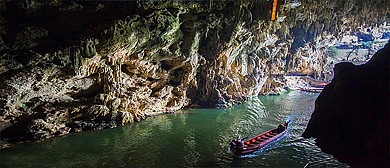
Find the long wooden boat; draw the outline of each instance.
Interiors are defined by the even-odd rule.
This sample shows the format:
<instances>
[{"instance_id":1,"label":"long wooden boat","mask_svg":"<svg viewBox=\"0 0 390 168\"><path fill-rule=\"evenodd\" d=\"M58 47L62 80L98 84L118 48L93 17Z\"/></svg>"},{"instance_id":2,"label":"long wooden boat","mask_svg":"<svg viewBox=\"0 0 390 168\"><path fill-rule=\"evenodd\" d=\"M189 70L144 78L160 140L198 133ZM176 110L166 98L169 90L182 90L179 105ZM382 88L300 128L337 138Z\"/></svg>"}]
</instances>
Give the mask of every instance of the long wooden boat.
<instances>
[{"instance_id":1,"label":"long wooden boat","mask_svg":"<svg viewBox=\"0 0 390 168\"><path fill-rule=\"evenodd\" d=\"M312 92L317 93L322 92L323 88L300 88L301 91Z\"/></svg>"},{"instance_id":2,"label":"long wooden boat","mask_svg":"<svg viewBox=\"0 0 390 168\"><path fill-rule=\"evenodd\" d=\"M230 146L230 150L233 154L237 156L246 155L254 152L266 146L272 142L278 139L287 133L287 129L289 121L282 125L284 126L280 125L276 129L272 129L259 135L253 137L245 141L241 141L240 137L236 139L231 142Z\"/></svg>"}]
</instances>

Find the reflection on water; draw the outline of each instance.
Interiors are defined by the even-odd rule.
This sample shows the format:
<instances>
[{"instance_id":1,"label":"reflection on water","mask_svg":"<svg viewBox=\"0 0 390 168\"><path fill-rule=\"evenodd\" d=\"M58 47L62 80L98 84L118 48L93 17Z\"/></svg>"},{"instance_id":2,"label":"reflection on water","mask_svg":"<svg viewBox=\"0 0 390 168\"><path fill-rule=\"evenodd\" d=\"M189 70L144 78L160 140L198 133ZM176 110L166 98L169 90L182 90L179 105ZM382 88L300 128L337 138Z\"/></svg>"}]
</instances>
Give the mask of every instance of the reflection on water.
<instances>
[{"instance_id":1,"label":"reflection on water","mask_svg":"<svg viewBox=\"0 0 390 168\"><path fill-rule=\"evenodd\" d=\"M0 151L1 156L0 167L133 167L138 166L155 167L200 167L204 166L241 167L301 167L310 162L331 158L331 156L323 153L314 144L314 139L304 139L300 137L304 130L314 108L314 102L318 94L309 94L299 91L295 91L281 96L265 96L249 99L247 103L227 109L206 109L184 110L179 113L150 117L145 120L122 127L106 130L73 134L63 137L51 139L40 143L27 143L18 145L14 148ZM239 135L244 136L253 136L276 127L287 119L291 120L288 134L278 141L246 157L233 157L228 151L228 147L231 140ZM330 159L325 162L321 162L315 166L347 167L339 163L334 159Z\"/></svg>"}]
</instances>

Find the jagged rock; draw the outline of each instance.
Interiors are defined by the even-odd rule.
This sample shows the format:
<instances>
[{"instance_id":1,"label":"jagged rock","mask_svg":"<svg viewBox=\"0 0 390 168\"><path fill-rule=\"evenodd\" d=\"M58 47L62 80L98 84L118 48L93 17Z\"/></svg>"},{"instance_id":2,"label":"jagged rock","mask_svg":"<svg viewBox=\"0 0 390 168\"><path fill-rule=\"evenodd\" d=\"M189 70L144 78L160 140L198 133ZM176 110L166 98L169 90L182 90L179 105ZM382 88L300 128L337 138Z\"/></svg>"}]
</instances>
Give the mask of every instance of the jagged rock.
<instances>
[{"instance_id":1,"label":"jagged rock","mask_svg":"<svg viewBox=\"0 0 390 168\"><path fill-rule=\"evenodd\" d=\"M134 121L133 114L129 112L119 111L118 110L117 116L118 114L117 119L117 123L120 125L124 125L128 123L130 123Z\"/></svg>"},{"instance_id":2,"label":"jagged rock","mask_svg":"<svg viewBox=\"0 0 390 168\"><path fill-rule=\"evenodd\" d=\"M44 37L48 35L48 31L42 28L34 27L28 27L23 30L16 36L14 45L13 50L17 50L30 49L38 45L39 44L33 41L36 40L36 39Z\"/></svg>"},{"instance_id":3,"label":"jagged rock","mask_svg":"<svg viewBox=\"0 0 390 168\"><path fill-rule=\"evenodd\" d=\"M104 105L108 105L108 104L113 98L112 99L111 95L102 93L101 94L97 94L94 98L94 103L97 104Z\"/></svg>"},{"instance_id":4,"label":"jagged rock","mask_svg":"<svg viewBox=\"0 0 390 168\"><path fill-rule=\"evenodd\" d=\"M27 134L31 134L32 138L31 140L40 140L52 137L54 136L58 136L68 134L70 130L70 128L65 126L65 124L58 123L54 122L50 122L50 119L48 122L42 119L35 119L28 125L27 130Z\"/></svg>"},{"instance_id":5,"label":"jagged rock","mask_svg":"<svg viewBox=\"0 0 390 168\"><path fill-rule=\"evenodd\" d=\"M262 88L260 92L260 94L265 95L278 95L285 91L285 86L284 77L281 76L277 77L279 76L272 77L274 76L269 76L271 77L268 77Z\"/></svg>"},{"instance_id":6,"label":"jagged rock","mask_svg":"<svg viewBox=\"0 0 390 168\"><path fill-rule=\"evenodd\" d=\"M366 64L359 66L354 65L350 63L337 63L334 69L335 75L331 83L327 85L316 101L315 110L312 115L308 125L302 137L314 137L317 145L325 152L331 154L340 161L348 164L354 167L390 167L389 136L390 131L389 126L389 81L390 45L388 42L386 47L377 52Z\"/></svg>"},{"instance_id":7,"label":"jagged rock","mask_svg":"<svg viewBox=\"0 0 390 168\"><path fill-rule=\"evenodd\" d=\"M93 105L93 106L89 108L88 113L88 118L89 116L91 120L95 120L96 118L103 117L108 117L106 116L110 114L110 111L108 107L104 105Z\"/></svg>"}]
</instances>

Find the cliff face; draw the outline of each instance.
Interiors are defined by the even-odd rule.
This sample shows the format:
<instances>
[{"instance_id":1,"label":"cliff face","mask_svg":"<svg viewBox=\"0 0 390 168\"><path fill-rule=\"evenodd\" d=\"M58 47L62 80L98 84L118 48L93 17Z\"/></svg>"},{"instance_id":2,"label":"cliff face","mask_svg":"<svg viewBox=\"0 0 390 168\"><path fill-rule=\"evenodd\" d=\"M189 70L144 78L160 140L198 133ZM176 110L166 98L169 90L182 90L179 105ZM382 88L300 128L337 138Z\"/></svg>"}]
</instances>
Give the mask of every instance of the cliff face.
<instances>
[{"instance_id":1,"label":"cliff face","mask_svg":"<svg viewBox=\"0 0 390 168\"><path fill-rule=\"evenodd\" d=\"M366 65L356 66L350 63L340 63L335 66L335 76L331 83L327 85L316 101L315 110L302 137L316 137L316 143L323 151L331 154L341 161L356 167L388 167L390 164L389 141L389 86L390 46L388 42L386 47L377 52Z\"/></svg>"},{"instance_id":2,"label":"cliff face","mask_svg":"<svg viewBox=\"0 0 390 168\"><path fill-rule=\"evenodd\" d=\"M374 26L389 18L388 14L389 2L378 1L368 2L356 0L347 2L341 1L284 1L278 5L278 20L270 21L272 3L267 1L251 2L122 2L115 3L105 2L72 2L65 1L41 2L37 1L19 2L0 2L1 15L0 40L1 61L0 76L1 87L0 110L1 138L3 142L15 142L23 140L37 140L81 130L109 128L140 120L148 116L170 112L186 107L227 107L233 104L243 102L246 98L267 92L267 88L273 88L280 83L270 75L301 74L321 78L330 73L326 56L327 44L333 41L346 29L355 29L359 26ZM267 87L263 88L265 82Z\"/></svg>"}]
</instances>

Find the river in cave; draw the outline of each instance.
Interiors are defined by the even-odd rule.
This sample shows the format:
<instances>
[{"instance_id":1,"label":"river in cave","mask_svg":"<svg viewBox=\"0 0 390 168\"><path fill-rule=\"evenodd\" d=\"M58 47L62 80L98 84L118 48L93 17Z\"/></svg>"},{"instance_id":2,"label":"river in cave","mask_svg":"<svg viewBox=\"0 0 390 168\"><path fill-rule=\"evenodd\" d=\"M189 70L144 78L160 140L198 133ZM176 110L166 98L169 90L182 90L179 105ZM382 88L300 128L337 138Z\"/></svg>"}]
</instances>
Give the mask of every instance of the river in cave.
<instances>
[{"instance_id":1,"label":"river in cave","mask_svg":"<svg viewBox=\"0 0 390 168\"><path fill-rule=\"evenodd\" d=\"M248 99L247 103L226 109L205 109L183 110L175 113L150 117L145 120L117 128L98 131L88 131L50 139L37 143L24 143L16 145L16 147L0 151L1 158L0 167L136 167L140 166L153 167L204 167L208 166L215 167L304 167L307 163L314 162L309 167L325 166L338 167L347 167L347 165L340 163L331 156L322 152L314 143L314 139L304 139L300 137L306 126L314 107L315 100L319 94L292 91L278 96L261 96ZM243 136L253 136L273 128L286 120L291 120L288 133L280 140L250 155L243 157L233 157L228 151L229 142L239 134Z\"/></svg>"}]
</instances>

